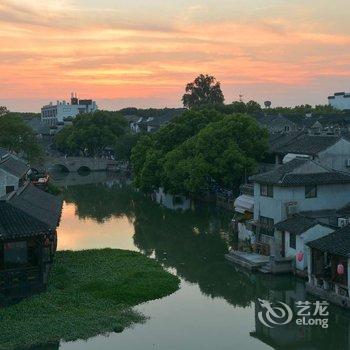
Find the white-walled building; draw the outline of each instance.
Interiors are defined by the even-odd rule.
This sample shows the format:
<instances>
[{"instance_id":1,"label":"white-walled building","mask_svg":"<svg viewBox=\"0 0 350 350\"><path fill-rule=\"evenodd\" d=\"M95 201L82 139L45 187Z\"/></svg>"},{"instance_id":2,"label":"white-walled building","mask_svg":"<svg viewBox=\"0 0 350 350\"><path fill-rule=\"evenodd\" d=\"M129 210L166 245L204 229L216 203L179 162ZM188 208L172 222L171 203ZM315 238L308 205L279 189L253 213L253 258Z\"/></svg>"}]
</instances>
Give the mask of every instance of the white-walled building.
<instances>
[{"instance_id":1,"label":"white-walled building","mask_svg":"<svg viewBox=\"0 0 350 350\"><path fill-rule=\"evenodd\" d=\"M290 257L295 258L295 268L300 271L305 271L308 265L307 252L307 243L316 239L321 238L335 231L335 228L320 223L313 219L296 215L276 224L275 240L280 241L280 251L281 257Z\"/></svg>"},{"instance_id":2,"label":"white-walled building","mask_svg":"<svg viewBox=\"0 0 350 350\"><path fill-rule=\"evenodd\" d=\"M98 108L96 102L90 99L85 99L81 100L77 98L77 96L72 93L70 103L65 101L59 101L55 104L51 103L48 105L42 107L41 112L41 121L48 124L53 125L59 122L63 122L65 118L75 118L78 114L89 113L95 112Z\"/></svg>"},{"instance_id":3,"label":"white-walled building","mask_svg":"<svg viewBox=\"0 0 350 350\"><path fill-rule=\"evenodd\" d=\"M328 234L334 230L327 225L305 216L304 212L335 211L347 206L350 201L350 174L329 169L313 160L302 158L296 158L291 161L271 171L251 177L251 181L254 182L253 218L249 220L242 220L237 226L239 239L248 240L255 245L257 252L264 255L270 255L276 262L285 259L295 260L296 254L302 253L303 259L306 253L305 244L310 241ZM306 261L293 266L303 271L306 267ZM243 204L236 200L235 206L240 214ZM245 206L245 215L251 211L250 206Z\"/></svg>"},{"instance_id":4,"label":"white-walled building","mask_svg":"<svg viewBox=\"0 0 350 350\"><path fill-rule=\"evenodd\" d=\"M337 109L342 110L350 110L350 93L340 92L338 92L331 96L328 97L329 105Z\"/></svg>"},{"instance_id":5,"label":"white-walled building","mask_svg":"<svg viewBox=\"0 0 350 350\"><path fill-rule=\"evenodd\" d=\"M0 198L12 192L17 190L26 180L31 171L29 166L22 160L10 154L5 155L0 161Z\"/></svg>"}]
</instances>

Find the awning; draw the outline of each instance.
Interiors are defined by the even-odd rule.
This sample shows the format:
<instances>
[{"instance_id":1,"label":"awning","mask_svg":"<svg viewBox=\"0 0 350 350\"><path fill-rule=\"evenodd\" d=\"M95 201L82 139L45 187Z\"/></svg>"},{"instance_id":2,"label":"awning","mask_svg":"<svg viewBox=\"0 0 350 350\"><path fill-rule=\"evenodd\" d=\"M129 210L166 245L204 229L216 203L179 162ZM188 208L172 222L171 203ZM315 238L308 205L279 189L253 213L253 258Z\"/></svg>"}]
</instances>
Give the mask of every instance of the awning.
<instances>
[{"instance_id":1,"label":"awning","mask_svg":"<svg viewBox=\"0 0 350 350\"><path fill-rule=\"evenodd\" d=\"M254 209L254 198L251 196L245 195L241 195L236 199L234 203L235 211L243 214L247 211L253 213Z\"/></svg>"}]
</instances>

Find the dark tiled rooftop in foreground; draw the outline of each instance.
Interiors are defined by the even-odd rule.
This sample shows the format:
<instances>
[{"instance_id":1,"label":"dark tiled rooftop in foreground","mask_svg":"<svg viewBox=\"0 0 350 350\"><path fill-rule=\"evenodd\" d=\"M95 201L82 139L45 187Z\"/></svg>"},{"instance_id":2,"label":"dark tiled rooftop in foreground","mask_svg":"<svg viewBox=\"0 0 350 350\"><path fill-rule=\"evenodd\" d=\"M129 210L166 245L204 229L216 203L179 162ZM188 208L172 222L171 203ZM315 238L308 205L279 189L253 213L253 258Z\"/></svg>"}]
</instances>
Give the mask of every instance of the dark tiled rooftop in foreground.
<instances>
[{"instance_id":1,"label":"dark tiled rooftop in foreground","mask_svg":"<svg viewBox=\"0 0 350 350\"><path fill-rule=\"evenodd\" d=\"M340 229L326 236L313 241L307 243L308 246L319 250L325 252L346 257L350 257L350 225Z\"/></svg>"}]
</instances>

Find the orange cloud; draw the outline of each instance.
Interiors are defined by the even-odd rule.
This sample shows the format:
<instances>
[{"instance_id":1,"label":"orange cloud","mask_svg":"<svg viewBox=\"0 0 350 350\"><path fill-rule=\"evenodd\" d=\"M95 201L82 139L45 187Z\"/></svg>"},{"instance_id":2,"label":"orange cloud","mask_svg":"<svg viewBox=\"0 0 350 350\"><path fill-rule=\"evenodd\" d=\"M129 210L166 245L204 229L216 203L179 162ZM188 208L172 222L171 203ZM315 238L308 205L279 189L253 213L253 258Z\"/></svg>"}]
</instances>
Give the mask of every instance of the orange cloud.
<instances>
[{"instance_id":1,"label":"orange cloud","mask_svg":"<svg viewBox=\"0 0 350 350\"><path fill-rule=\"evenodd\" d=\"M320 5L314 0L310 0L310 4L276 4L274 0L259 1L223 0L221 7L209 0L200 5L191 0L168 5L156 0L151 0L138 11L132 2L116 7L113 1L106 0L92 7L79 0L40 0L33 2L18 0L3 0L0 5L0 100L21 99L48 99L65 98L71 90L100 99L132 99L137 103L137 99L148 100L165 99L178 106L185 83L201 72L214 74L222 83L227 100L234 99L239 89L248 91L254 98L260 90L253 87L265 84L267 90L278 95L283 85L287 94L303 86L316 87L321 76L334 79L328 85L322 84L318 102L339 86L341 90L349 77L350 39L349 24L342 18L333 18L330 6ZM331 16L327 24L317 19L314 14L328 10ZM343 0L334 0L342 4Z\"/></svg>"}]
</instances>

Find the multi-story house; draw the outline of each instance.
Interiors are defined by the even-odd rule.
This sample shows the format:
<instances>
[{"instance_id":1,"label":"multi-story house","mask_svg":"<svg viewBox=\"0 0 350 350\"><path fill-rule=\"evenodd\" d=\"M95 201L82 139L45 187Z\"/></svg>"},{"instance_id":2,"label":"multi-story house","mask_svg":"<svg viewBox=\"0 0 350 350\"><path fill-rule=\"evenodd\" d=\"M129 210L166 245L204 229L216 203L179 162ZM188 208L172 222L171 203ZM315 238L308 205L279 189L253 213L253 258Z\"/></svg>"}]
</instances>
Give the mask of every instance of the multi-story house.
<instances>
[{"instance_id":1,"label":"multi-story house","mask_svg":"<svg viewBox=\"0 0 350 350\"><path fill-rule=\"evenodd\" d=\"M257 252L264 255L269 255L277 259L293 257L300 252L304 255L304 243L335 231L324 224L320 224L317 220L307 220L304 215L297 215L302 212L311 212L332 209L340 209L349 204L350 174L329 169L315 161L303 158L296 158L271 171L253 176L250 180L254 183L253 209L246 208L253 211L253 219L245 221L241 220L238 234L240 238L253 240ZM302 235L298 239L302 239L303 245L297 244L297 235ZM301 269L305 269L307 264L302 264ZM281 226L275 225L283 222L285 226ZM235 206L239 207L239 198Z\"/></svg>"},{"instance_id":2,"label":"multi-story house","mask_svg":"<svg viewBox=\"0 0 350 350\"><path fill-rule=\"evenodd\" d=\"M293 133L289 135L275 135L270 137L269 152L271 159L274 159L276 164L280 164L296 157L297 156L302 156L314 160L331 169L346 171L350 171L350 141L341 136L319 136L302 133Z\"/></svg>"},{"instance_id":3,"label":"multi-story house","mask_svg":"<svg viewBox=\"0 0 350 350\"><path fill-rule=\"evenodd\" d=\"M350 93L340 92L336 92L338 93L334 93L334 95L328 97L329 105L337 109L342 110L350 110Z\"/></svg>"},{"instance_id":4,"label":"multi-story house","mask_svg":"<svg viewBox=\"0 0 350 350\"><path fill-rule=\"evenodd\" d=\"M66 118L75 118L78 114L91 113L95 112L98 108L96 102L91 99L78 99L77 96L72 93L70 104L65 101L59 101L55 104L51 103L42 107L41 112L41 122L51 125L55 125L58 123L63 123Z\"/></svg>"},{"instance_id":5,"label":"multi-story house","mask_svg":"<svg viewBox=\"0 0 350 350\"><path fill-rule=\"evenodd\" d=\"M0 198L7 194L16 190L26 181L28 176L30 173L30 167L22 160L6 152L2 152L0 155Z\"/></svg>"}]
</instances>

